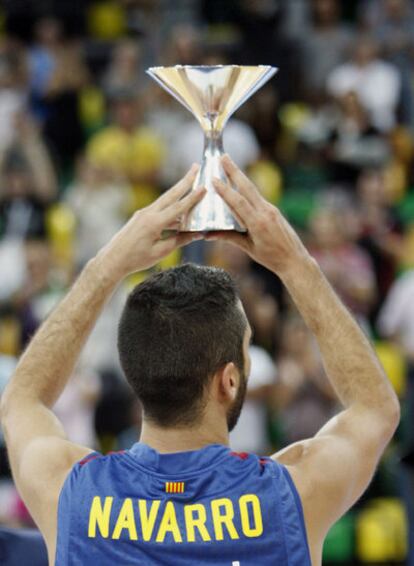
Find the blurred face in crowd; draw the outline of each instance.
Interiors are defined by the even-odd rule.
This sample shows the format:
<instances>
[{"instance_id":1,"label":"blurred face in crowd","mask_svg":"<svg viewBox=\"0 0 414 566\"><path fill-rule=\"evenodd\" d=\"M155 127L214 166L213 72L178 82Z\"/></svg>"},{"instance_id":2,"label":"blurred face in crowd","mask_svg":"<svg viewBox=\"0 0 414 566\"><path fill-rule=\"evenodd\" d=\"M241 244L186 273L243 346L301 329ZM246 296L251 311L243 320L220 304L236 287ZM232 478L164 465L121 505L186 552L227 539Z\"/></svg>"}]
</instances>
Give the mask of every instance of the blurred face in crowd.
<instances>
[{"instance_id":1,"label":"blurred face in crowd","mask_svg":"<svg viewBox=\"0 0 414 566\"><path fill-rule=\"evenodd\" d=\"M139 106L137 101L133 98L122 99L114 100L112 104L112 114L114 123L119 127L127 131L133 131L138 124L139 118Z\"/></svg>"},{"instance_id":2,"label":"blurred face in crowd","mask_svg":"<svg viewBox=\"0 0 414 566\"><path fill-rule=\"evenodd\" d=\"M358 195L362 202L367 205L384 205L386 201L386 195L384 173L380 170L370 170L362 173L359 178L357 184Z\"/></svg>"},{"instance_id":3,"label":"blurred face in crowd","mask_svg":"<svg viewBox=\"0 0 414 566\"><path fill-rule=\"evenodd\" d=\"M135 74L139 63L140 53L139 48L136 42L131 41L127 40L120 43L115 49L113 61L113 65L119 72L127 74Z\"/></svg>"},{"instance_id":4,"label":"blurred face in crowd","mask_svg":"<svg viewBox=\"0 0 414 566\"><path fill-rule=\"evenodd\" d=\"M387 19L398 21L402 20L407 14L407 10L408 6L406 0L385 0L385 10L387 15Z\"/></svg>"},{"instance_id":5,"label":"blurred face in crowd","mask_svg":"<svg viewBox=\"0 0 414 566\"><path fill-rule=\"evenodd\" d=\"M95 163L91 160L85 157L83 157L78 161L76 171L78 181L83 184L86 189L91 190L96 189L100 189L108 180L108 173L106 169L99 164Z\"/></svg>"},{"instance_id":6,"label":"blurred face in crowd","mask_svg":"<svg viewBox=\"0 0 414 566\"><path fill-rule=\"evenodd\" d=\"M23 169L11 169L4 174L4 187L3 192L6 197L11 198L19 198L27 196L32 193L32 189L30 176L29 172Z\"/></svg>"},{"instance_id":7,"label":"blurred face in crowd","mask_svg":"<svg viewBox=\"0 0 414 566\"><path fill-rule=\"evenodd\" d=\"M312 9L315 22L320 25L328 25L333 24L337 22L339 18L339 6L337 0L312 0Z\"/></svg>"},{"instance_id":8,"label":"blurred face in crowd","mask_svg":"<svg viewBox=\"0 0 414 566\"><path fill-rule=\"evenodd\" d=\"M366 37L363 37L358 40L354 49L354 60L357 65L363 67L368 65L374 61L378 55L378 46L374 39Z\"/></svg>"},{"instance_id":9,"label":"blurred face in crowd","mask_svg":"<svg viewBox=\"0 0 414 566\"><path fill-rule=\"evenodd\" d=\"M310 229L313 241L315 245L325 249L329 249L334 248L344 243L344 235L342 227L336 211L324 209L322 208L313 215L310 222Z\"/></svg>"},{"instance_id":10,"label":"blurred face in crowd","mask_svg":"<svg viewBox=\"0 0 414 566\"><path fill-rule=\"evenodd\" d=\"M53 47L57 45L60 41L62 37L62 29L61 25L59 21L53 18L43 18L36 24L35 31L35 35L38 43L47 47Z\"/></svg>"},{"instance_id":11,"label":"blurred face in crowd","mask_svg":"<svg viewBox=\"0 0 414 566\"><path fill-rule=\"evenodd\" d=\"M172 56L175 60L174 65L178 61L183 65L187 64L190 65L199 64L200 56L200 51L199 32L194 27L187 25L181 25L175 27L171 36L170 43L168 50L167 55L172 54Z\"/></svg>"}]
</instances>

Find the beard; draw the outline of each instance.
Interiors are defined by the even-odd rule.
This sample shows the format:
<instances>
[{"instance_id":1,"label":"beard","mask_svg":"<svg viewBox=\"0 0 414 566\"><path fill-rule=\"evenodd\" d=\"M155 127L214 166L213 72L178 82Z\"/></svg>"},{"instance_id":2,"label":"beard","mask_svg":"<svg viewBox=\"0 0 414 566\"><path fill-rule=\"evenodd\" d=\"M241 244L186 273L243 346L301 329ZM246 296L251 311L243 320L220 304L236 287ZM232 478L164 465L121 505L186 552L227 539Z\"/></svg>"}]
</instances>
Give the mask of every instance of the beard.
<instances>
[{"instance_id":1,"label":"beard","mask_svg":"<svg viewBox=\"0 0 414 566\"><path fill-rule=\"evenodd\" d=\"M247 388L247 380L245 372L241 370L240 381L240 385L235 399L232 405L229 409L227 415L227 421L228 431L231 432L237 424L244 402L246 396Z\"/></svg>"}]
</instances>

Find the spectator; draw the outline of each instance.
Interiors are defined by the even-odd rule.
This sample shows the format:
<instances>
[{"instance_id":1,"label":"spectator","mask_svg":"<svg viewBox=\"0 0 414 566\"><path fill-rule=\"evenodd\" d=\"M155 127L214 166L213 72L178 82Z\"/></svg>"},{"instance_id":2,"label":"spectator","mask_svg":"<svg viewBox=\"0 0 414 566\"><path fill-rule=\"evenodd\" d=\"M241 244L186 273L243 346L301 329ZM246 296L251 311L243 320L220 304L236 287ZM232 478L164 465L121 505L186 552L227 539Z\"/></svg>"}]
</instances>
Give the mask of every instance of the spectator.
<instances>
[{"instance_id":1,"label":"spectator","mask_svg":"<svg viewBox=\"0 0 414 566\"><path fill-rule=\"evenodd\" d=\"M143 207L152 202L158 191L158 183L165 153L165 149L161 141L150 128L145 127L142 122L142 101L138 100L135 92L123 90L113 94L110 103L110 121L109 125L93 136L90 140L87 147L87 157L98 166L103 168L106 174L115 179L130 183L134 192L134 209Z\"/></svg>"},{"instance_id":2,"label":"spectator","mask_svg":"<svg viewBox=\"0 0 414 566\"><path fill-rule=\"evenodd\" d=\"M27 96L25 80L25 71L24 60L21 47L3 39L0 44L0 153L13 142L14 134L14 127L16 115L24 110Z\"/></svg>"},{"instance_id":3,"label":"spectator","mask_svg":"<svg viewBox=\"0 0 414 566\"><path fill-rule=\"evenodd\" d=\"M359 3L358 10L358 14L359 22L364 30L371 32L376 30L390 22L401 20L401 15L403 12L406 21L412 21L414 14L414 9L410 0L363 0Z\"/></svg>"},{"instance_id":4,"label":"spectator","mask_svg":"<svg viewBox=\"0 0 414 566\"><path fill-rule=\"evenodd\" d=\"M42 238L31 238L24 243L26 270L26 277L21 287L12 298L12 304L18 317L20 326L20 347L22 351L35 331L61 298L65 289L54 270L53 258L48 241Z\"/></svg>"},{"instance_id":5,"label":"spectator","mask_svg":"<svg viewBox=\"0 0 414 566\"><path fill-rule=\"evenodd\" d=\"M412 61L414 50L414 14L412 8L407 0L385 0L384 5L385 18L383 22L375 28L374 32L383 50L385 57L399 69L401 77L401 118L403 123L412 127L414 124L414 110L412 82Z\"/></svg>"},{"instance_id":6,"label":"spectator","mask_svg":"<svg viewBox=\"0 0 414 566\"><path fill-rule=\"evenodd\" d=\"M307 118L305 118L297 133L298 139L312 149L322 152L325 166L331 182L347 186L352 189L362 169L381 166L390 159L390 149L388 141L372 123L366 110L362 105L356 93L348 92L335 100L332 104L314 108Z\"/></svg>"},{"instance_id":7,"label":"spectator","mask_svg":"<svg viewBox=\"0 0 414 566\"><path fill-rule=\"evenodd\" d=\"M100 380L97 374L86 367L81 367L76 369L74 374L61 396L54 407L54 411L63 424L66 434L71 441L81 445L87 445L93 447L97 447L97 441L94 424L95 409L100 395Z\"/></svg>"},{"instance_id":8,"label":"spectator","mask_svg":"<svg viewBox=\"0 0 414 566\"><path fill-rule=\"evenodd\" d=\"M166 65L174 65L178 63L184 65L196 65L200 64L200 59L202 55L202 49L200 39L201 31L192 24L188 23L175 25L171 30L169 39L165 44L165 49L164 57Z\"/></svg>"},{"instance_id":9,"label":"spectator","mask_svg":"<svg viewBox=\"0 0 414 566\"><path fill-rule=\"evenodd\" d=\"M397 275L397 269L401 254L402 238L402 227L395 213L388 205L384 170L373 169L363 171L358 180L357 187L357 192L359 199L360 232L359 243L367 252L371 259L375 273L377 292L377 299L372 309L371 318L373 323L380 307L383 303L392 283Z\"/></svg>"},{"instance_id":10,"label":"spectator","mask_svg":"<svg viewBox=\"0 0 414 566\"><path fill-rule=\"evenodd\" d=\"M376 296L375 278L373 268L368 254L356 244L350 233L346 231L344 224L338 211L332 208L318 208L310 219L310 248L312 254L318 262L327 277L345 303L361 321L364 320Z\"/></svg>"},{"instance_id":11,"label":"spectator","mask_svg":"<svg viewBox=\"0 0 414 566\"><path fill-rule=\"evenodd\" d=\"M31 108L36 118L42 121L47 117L47 108L44 99L51 78L57 66L57 54L62 44L63 31L60 21L52 17L45 17L37 21L34 28L34 32L35 42L29 52L28 58L29 74L29 80L31 99Z\"/></svg>"},{"instance_id":12,"label":"spectator","mask_svg":"<svg viewBox=\"0 0 414 566\"><path fill-rule=\"evenodd\" d=\"M353 40L353 33L349 26L344 25L340 20L340 14L341 8L338 0L311 0L311 25L304 29L299 39L301 43L301 72L307 97L318 100L324 97L326 81L330 73L343 62Z\"/></svg>"},{"instance_id":13,"label":"spectator","mask_svg":"<svg viewBox=\"0 0 414 566\"><path fill-rule=\"evenodd\" d=\"M356 43L350 60L336 67L328 76L327 85L329 94L339 98L350 93L355 93L363 106L369 112L369 118L373 125L381 131L387 132L396 124L396 113L400 95L401 81L398 71L395 67L379 58L378 53L378 45L372 37L360 36Z\"/></svg>"},{"instance_id":14,"label":"spectator","mask_svg":"<svg viewBox=\"0 0 414 566\"><path fill-rule=\"evenodd\" d=\"M332 417L336 410L337 401L334 393L324 374L320 356L314 339L305 326L302 320L294 316L287 319L282 330L282 338L281 351L278 363L278 385L275 391L275 406L284 434L284 443L289 444L313 436L327 420Z\"/></svg>"},{"instance_id":15,"label":"spectator","mask_svg":"<svg viewBox=\"0 0 414 566\"><path fill-rule=\"evenodd\" d=\"M0 283L0 303L7 303L11 296L20 289L26 276L26 264L23 243L19 240L12 238L4 238L0 240L0 264L2 271L2 275Z\"/></svg>"},{"instance_id":16,"label":"spectator","mask_svg":"<svg viewBox=\"0 0 414 566\"><path fill-rule=\"evenodd\" d=\"M96 254L99 249L118 231L124 222L131 207L132 196L130 187L126 184L108 176L103 168L84 157L78 163L76 180L68 187L65 199L75 215L77 221L76 242L76 260L78 265L83 265Z\"/></svg>"},{"instance_id":17,"label":"spectator","mask_svg":"<svg viewBox=\"0 0 414 566\"><path fill-rule=\"evenodd\" d=\"M258 91L250 101L237 112L237 116L242 119L252 128L258 142L260 157L265 159L272 160L277 159L278 142L281 130L279 121L278 112L279 104L277 91L271 85L267 85Z\"/></svg>"},{"instance_id":18,"label":"spectator","mask_svg":"<svg viewBox=\"0 0 414 566\"><path fill-rule=\"evenodd\" d=\"M148 127L158 136L167 150L162 165L160 173L160 180L163 186L170 186L179 179L184 165L181 162L179 156L177 157L175 149L175 144L180 140L182 130L194 119L188 110L163 89L159 89L158 85L150 84L147 99L148 101L146 114ZM198 138L201 138L201 148L194 161L200 161L202 153L202 133L199 127ZM187 151L190 146L186 147Z\"/></svg>"},{"instance_id":19,"label":"spectator","mask_svg":"<svg viewBox=\"0 0 414 566\"><path fill-rule=\"evenodd\" d=\"M411 363L414 364L414 270L410 270L395 281L390 290L379 317L378 326L380 331L383 336L395 339L403 349Z\"/></svg>"},{"instance_id":20,"label":"spectator","mask_svg":"<svg viewBox=\"0 0 414 566\"><path fill-rule=\"evenodd\" d=\"M0 179L0 227L2 236L24 238L28 236L42 236L46 234L45 216L48 206L56 194L56 181L53 167L50 160L49 155L35 126L28 116L19 114L16 119L16 136L15 141L0 157L2 172Z\"/></svg>"},{"instance_id":21,"label":"spectator","mask_svg":"<svg viewBox=\"0 0 414 566\"><path fill-rule=\"evenodd\" d=\"M79 92L88 82L88 73L82 58L80 46L74 41L66 41L55 52L55 65L43 87L41 100L45 111L43 126L43 134L60 166L64 170L72 167L74 159L84 143L84 138L79 111Z\"/></svg>"},{"instance_id":22,"label":"spectator","mask_svg":"<svg viewBox=\"0 0 414 566\"><path fill-rule=\"evenodd\" d=\"M102 82L104 91L108 97L117 92L125 90L138 93L142 85L142 80L140 76L140 59L141 55L139 45L135 40L127 39L118 43L114 48L110 62Z\"/></svg>"}]
</instances>

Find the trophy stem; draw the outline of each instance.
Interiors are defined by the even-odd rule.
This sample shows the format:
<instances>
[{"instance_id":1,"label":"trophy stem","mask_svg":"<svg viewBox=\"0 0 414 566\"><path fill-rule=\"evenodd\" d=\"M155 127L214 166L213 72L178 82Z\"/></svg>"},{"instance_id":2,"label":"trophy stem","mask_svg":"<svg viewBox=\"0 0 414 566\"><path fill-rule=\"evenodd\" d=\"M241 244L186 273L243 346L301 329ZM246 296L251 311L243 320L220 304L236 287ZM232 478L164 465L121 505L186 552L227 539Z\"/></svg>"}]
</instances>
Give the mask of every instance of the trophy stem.
<instances>
[{"instance_id":1,"label":"trophy stem","mask_svg":"<svg viewBox=\"0 0 414 566\"><path fill-rule=\"evenodd\" d=\"M223 230L233 230L241 232L246 231L239 224L233 216L230 210L226 204L216 191L213 184L213 179L217 178L226 183L229 182L221 164L221 158L224 153L222 135L222 131L211 129L204 132L204 149L203 156L199 172L193 184L193 191L201 186L205 187L207 192L203 199L184 220L180 231L201 232Z\"/></svg>"},{"instance_id":2,"label":"trophy stem","mask_svg":"<svg viewBox=\"0 0 414 566\"><path fill-rule=\"evenodd\" d=\"M210 186L214 192L213 179L216 177L225 182L227 178L221 165L221 158L224 154L222 131L211 130L204 133L204 145L203 156L201 164L200 173L199 186L203 185L209 190Z\"/></svg>"}]
</instances>

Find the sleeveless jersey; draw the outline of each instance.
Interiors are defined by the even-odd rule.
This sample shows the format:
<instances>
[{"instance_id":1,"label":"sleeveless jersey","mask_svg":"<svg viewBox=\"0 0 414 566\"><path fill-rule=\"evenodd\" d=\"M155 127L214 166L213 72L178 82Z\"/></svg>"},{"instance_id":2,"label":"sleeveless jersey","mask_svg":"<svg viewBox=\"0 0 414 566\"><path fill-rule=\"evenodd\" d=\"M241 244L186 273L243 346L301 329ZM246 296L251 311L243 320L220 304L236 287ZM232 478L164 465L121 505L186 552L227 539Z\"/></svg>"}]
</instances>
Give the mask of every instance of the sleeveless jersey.
<instances>
[{"instance_id":1,"label":"sleeveless jersey","mask_svg":"<svg viewBox=\"0 0 414 566\"><path fill-rule=\"evenodd\" d=\"M200 450L167 454L161 454L142 443L136 443L131 450L105 456L94 453L75 465L65 481L59 498L56 566L82 566L92 564L103 566L261 566L311 566L301 504L297 491L286 468L273 460L244 453L236 453L224 445L209 445Z\"/></svg>"}]
</instances>

